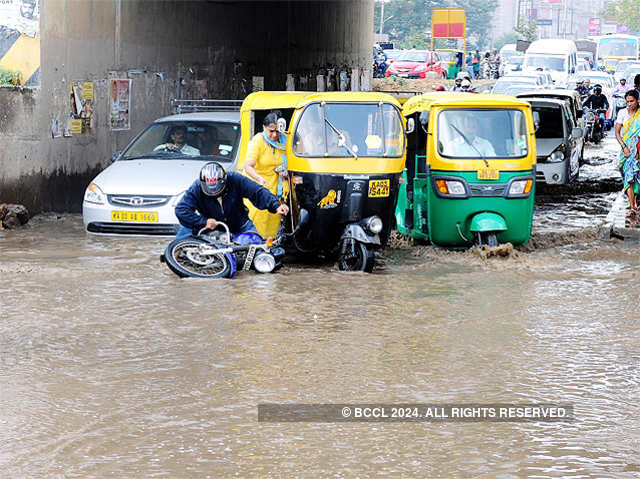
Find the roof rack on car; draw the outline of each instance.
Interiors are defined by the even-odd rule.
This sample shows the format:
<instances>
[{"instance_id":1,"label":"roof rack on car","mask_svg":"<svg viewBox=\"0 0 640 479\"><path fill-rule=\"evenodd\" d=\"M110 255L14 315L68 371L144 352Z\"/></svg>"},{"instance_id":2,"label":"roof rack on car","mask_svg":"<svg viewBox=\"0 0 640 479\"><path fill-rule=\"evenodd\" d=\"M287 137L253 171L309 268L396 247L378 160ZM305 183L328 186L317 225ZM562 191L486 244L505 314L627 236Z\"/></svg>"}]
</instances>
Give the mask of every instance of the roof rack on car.
<instances>
[{"instance_id":1,"label":"roof rack on car","mask_svg":"<svg viewBox=\"0 0 640 479\"><path fill-rule=\"evenodd\" d=\"M229 100L207 99L171 99L171 106L176 114L197 112L216 111L239 111L243 101L241 100Z\"/></svg>"}]
</instances>

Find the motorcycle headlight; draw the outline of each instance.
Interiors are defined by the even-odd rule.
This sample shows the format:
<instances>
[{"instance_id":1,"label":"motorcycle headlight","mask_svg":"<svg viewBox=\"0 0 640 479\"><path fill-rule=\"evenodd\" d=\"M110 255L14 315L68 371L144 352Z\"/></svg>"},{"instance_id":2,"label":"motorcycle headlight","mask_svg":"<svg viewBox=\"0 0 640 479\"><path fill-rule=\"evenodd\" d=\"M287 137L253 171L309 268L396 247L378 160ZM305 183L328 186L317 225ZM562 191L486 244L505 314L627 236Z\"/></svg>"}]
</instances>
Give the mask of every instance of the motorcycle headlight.
<instances>
[{"instance_id":1,"label":"motorcycle headlight","mask_svg":"<svg viewBox=\"0 0 640 479\"><path fill-rule=\"evenodd\" d=\"M531 179L524 180L517 180L512 182L509 188L508 196L520 196L529 194L531 190L533 184Z\"/></svg>"},{"instance_id":2,"label":"motorcycle headlight","mask_svg":"<svg viewBox=\"0 0 640 479\"><path fill-rule=\"evenodd\" d=\"M555 162L559 162L564 160L564 154L560 151L555 151L549 156L547 161L551 163Z\"/></svg>"},{"instance_id":3,"label":"motorcycle headlight","mask_svg":"<svg viewBox=\"0 0 640 479\"><path fill-rule=\"evenodd\" d=\"M262 252L255 255L254 261L254 266L256 270L260 273L267 273L271 272L275 269L276 265L276 261L274 257L270 254L266 252Z\"/></svg>"},{"instance_id":4,"label":"motorcycle headlight","mask_svg":"<svg viewBox=\"0 0 640 479\"><path fill-rule=\"evenodd\" d=\"M184 191L179 194L173 197L173 198L170 205L173 208L175 208L182 198L186 192L187 191Z\"/></svg>"},{"instance_id":5,"label":"motorcycle headlight","mask_svg":"<svg viewBox=\"0 0 640 479\"><path fill-rule=\"evenodd\" d=\"M99 187L95 183L91 183L86 189L84 197L84 201L95 204L105 204L106 200L106 197Z\"/></svg>"},{"instance_id":6,"label":"motorcycle headlight","mask_svg":"<svg viewBox=\"0 0 640 479\"><path fill-rule=\"evenodd\" d=\"M383 223L381 219L377 216L373 216L369 218L368 218L366 222L366 227L368 231L372 234L377 234L381 232L383 228Z\"/></svg>"}]
</instances>

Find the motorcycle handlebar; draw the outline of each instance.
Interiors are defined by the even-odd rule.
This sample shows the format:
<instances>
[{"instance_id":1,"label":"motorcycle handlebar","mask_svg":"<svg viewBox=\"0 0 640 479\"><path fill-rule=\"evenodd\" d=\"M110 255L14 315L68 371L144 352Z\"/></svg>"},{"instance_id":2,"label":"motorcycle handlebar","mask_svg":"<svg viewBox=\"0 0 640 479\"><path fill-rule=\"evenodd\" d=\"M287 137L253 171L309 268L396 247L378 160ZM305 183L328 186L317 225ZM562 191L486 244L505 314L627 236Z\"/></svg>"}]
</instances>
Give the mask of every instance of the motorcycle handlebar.
<instances>
[{"instance_id":1,"label":"motorcycle handlebar","mask_svg":"<svg viewBox=\"0 0 640 479\"><path fill-rule=\"evenodd\" d=\"M230 231L226 223L222 222L217 222L217 226L223 226L226 231L227 237L227 242L231 244L231 238ZM211 229L206 227L206 226L199 230L198 235L199 236L205 231Z\"/></svg>"}]
</instances>

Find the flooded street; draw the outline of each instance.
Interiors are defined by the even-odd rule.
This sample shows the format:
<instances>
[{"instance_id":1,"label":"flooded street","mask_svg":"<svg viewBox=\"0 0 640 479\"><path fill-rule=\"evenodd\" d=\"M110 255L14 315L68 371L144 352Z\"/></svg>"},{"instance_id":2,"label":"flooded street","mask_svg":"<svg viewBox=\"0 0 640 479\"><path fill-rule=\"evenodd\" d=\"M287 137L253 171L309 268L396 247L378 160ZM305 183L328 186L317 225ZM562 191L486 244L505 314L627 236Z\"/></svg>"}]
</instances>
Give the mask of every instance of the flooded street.
<instances>
[{"instance_id":1,"label":"flooded street","mask_svg":"<svg viewBox=\"0 0 640 479\"><path fill-rule=\"evenodd\" d=\"M619 188L610 146L587 150L588 162L576 187L541 191L534 219L535 248L484 260L472 251L454 252L428 247L397 246L382 253L382 265L373 275L340 272L331 265L317 267L289 265L274 275L243 273L232 280L180 280L157 260L168 240L86 236L78 215L38 217L24 230L0 232L0 468L2 477L102 478L107 477L257 477L264 478L441 477L514 478L600 477L631 478L640 476L640 328L637 320L640 245L596 237L591 230L601 224ZM575 423L258 423L258 403L359 403L558 403L574 405ZM545 242L549 234L572 233L571 242Z\"/></svg>"}]
</instances>

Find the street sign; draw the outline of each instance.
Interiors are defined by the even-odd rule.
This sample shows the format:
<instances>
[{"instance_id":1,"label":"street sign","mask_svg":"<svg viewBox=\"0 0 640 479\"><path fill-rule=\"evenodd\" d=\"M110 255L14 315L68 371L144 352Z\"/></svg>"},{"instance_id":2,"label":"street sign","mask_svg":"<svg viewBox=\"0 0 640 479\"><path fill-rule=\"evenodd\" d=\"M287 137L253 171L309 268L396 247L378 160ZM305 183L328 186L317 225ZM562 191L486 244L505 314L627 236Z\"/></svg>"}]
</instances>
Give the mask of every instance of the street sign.
<instances>
[{"instance_id":1,"label":"street sign","mask_svg":"<svg viewBox=\"0 0 640 479\"><path fill-rule=\"evenodd\" d=\"M550 26L553 24L552 19L538 19L537 21L536 19L536 24L539 26Z\"/></svg>"}]
</instances>

